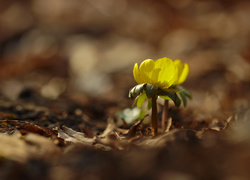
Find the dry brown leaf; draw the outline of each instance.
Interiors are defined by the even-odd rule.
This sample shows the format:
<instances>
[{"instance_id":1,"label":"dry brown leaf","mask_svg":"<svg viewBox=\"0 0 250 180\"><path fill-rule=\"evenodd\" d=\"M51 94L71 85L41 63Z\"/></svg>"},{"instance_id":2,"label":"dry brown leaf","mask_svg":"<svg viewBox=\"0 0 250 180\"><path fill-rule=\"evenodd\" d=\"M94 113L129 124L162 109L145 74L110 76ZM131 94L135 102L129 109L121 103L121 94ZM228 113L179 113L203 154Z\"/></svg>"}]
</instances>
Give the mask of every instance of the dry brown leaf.
<instances>
[{"instance_id":1,"label":"dry brown leaf","mask_svg":"<svg viewBox=\"0 0 250 180\"><path fill-rule=\"evenodd\" d=\"M130 141L126 138L124 136L120 136L117 132L113 132L109 134L105 137L99 137L97 136L95 140L95 145L105 145L106 147L110 147L110 149L120 150L124 150L128 148L130 144Z\"/></svg>"},{"instance_id":2,"label":"dry brown leaf","mask_svg":"<svg viewBox=\"0 0 250 180\"><path fill-rule=\"evenodd\" d=\"M113 119L111 118L108 119L108 124L105 130L104 131L99 137L105 137L116 129L116 125Z\"/></svg>"},{"instance_id":3,"label":"dry brown leaf","mask_svg":"<svg viewBox=\"0 0 250 180\"><path fill-rule=\"evenodd\" d=\"M72 143L77 143L86 145L90 146L93 145L94 141L95 141L94 138L89 138L85 137L85 134L80 132L75 131L72 129L65 126L63 126L62 129L58 128L58 137L63 139L65 142Z\"/></svg>"},{"instance_id":4,"label":"dry brown leaf","mask_svg":"<svg viewBox=\"0 0 250 180\"><path fill-rule=\"evenodd\" d=\"M10 160L18 161L19 162L23 162L27 161L28 157L29 157L30 151L27 145L24 141L19 138L15 136L4 134L0 133L0 156Z\"/></svg>"},{"instance_id":5,"label":"dry brown leaf","mask_svg":"<svg viewBox=\"0 0 250 180\"><path fill-rule=\"evenodd\" d=\"M23 163L27 161L28 159L33 158L42 158L46 160L50 160L53 156L53 158L60 153L60 149L56 146L54 142L50 140L49 139L39 135L30 133L23 138L20 132L19 131L15 131L14 135L9 135L0 133L0 156L5 158L9 160L12 160Z\"/></svg>"},{"instance_id":6,"label":"dry brown leaf","mask_svg":"<svg viewBox=\"0 0 250 180\"><path fill-rule=\"evenodd\" d=\"M142 140L142 141L137 143L138 146L142 146L148 148L160 148L165 146L169 144L170 143L187 142L195 140L199 139L198 138L198 136L197 131L186 129L175 129L173 130L172 130L167 133L162 134L156 137L147 138Z\"/></svg>"},{"instance_id":7,"label":"dry brown leaf","mask_svg":"<svg viewBox=\"0 0 250 180\"><path fill-rule=\"evenodd\" d=\"M32 133L38 134L43 136L52 137L56 137L56 135L54 131L49 128L41 126L31 123L27 121L13 120L0 120L1 123L6 123L6 125L12 126L16 129L18 129L24 134L31 132Z\"/></svg>"},{"instance_id":8,"label":"dry brown leaf","mask_svg":"<svg viewBox=\"0 0 250 180\"><path fill-rule=\"evenodd\" d=\"M58 143L55 143L51 140L50 139L36 134L30 133L26 135L25 138L24 138L27 143L33 147L29 147L32 148L33 148L33 156L44 156L48 157L57 156L60 154L60 149L55 145Z\"/></svg>"}]
</instances>

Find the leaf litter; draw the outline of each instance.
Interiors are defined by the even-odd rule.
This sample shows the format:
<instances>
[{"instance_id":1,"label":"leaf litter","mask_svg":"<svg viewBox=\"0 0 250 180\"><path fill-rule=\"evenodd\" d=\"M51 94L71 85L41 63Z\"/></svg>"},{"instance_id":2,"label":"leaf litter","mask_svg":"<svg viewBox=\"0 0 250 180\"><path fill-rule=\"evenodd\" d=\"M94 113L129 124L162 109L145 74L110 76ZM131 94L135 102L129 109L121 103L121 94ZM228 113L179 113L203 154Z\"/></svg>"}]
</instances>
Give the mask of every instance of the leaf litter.
<instances>
[{"instance_id":1,"label":"leaf litter","mask_svg":"<svg viewBox=\"0 0 250 180\"><path fill-rule=\"evenodd\" d=\"M62 3L33 0L25 3L15 1L1 4L0 20L1 24L0 55L0 179L46 179L57 180L86 179L234 179L250 179L250 161L249 106L250 89L249 82L250 63L249 48L249 1L234 1L160 1L156 3L150 0L142 1L105 1L104 6L82 1L69 1ZM170 120L167 130L156 137L152 137L148 122L148 116L130 124L115 115L133 104L127 96L128 90L135 85L131 73L134 63L140 59L164 57L186 59L191 68L185 87L193 93L193 99L185 107L177 109L170 103ZM163 102L159 101L159 118ZM114 12L112 6L117 5L120 9ZM141 106L146 109L145 103Z\"/></svg>"}]
</instances>

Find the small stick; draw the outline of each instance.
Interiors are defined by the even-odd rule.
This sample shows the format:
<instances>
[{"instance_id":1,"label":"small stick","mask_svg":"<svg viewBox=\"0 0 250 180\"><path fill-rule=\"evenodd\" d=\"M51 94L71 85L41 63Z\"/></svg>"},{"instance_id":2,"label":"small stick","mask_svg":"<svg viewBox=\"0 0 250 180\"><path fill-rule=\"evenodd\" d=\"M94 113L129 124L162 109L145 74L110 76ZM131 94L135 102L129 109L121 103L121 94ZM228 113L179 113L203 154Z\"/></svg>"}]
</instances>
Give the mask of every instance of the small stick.
<instances>
[{"instance_id":1,"label":"small stick","mask_svg":"<svg viewBox=\"0 0 250 180\"><path fill-rule=\"evenodd\" d=\"M158 124L157 115L157 105L156 101L157 97L155 93L152 97L152 115L151 124L152 132L153 136L156 136L158 134L158 130L156 129L158 129L158 125L156 124Z\"/></svg>"},{"instance_id":2,"label":"small stick","mask_svg":"<svg viewBox=\"0 0 250 180\"><path fill-rule=\"evenodd\" d=\"M169 114L168 105L168 100L165 100L164 103L162 115L162 119L161 123L162 127L162 133L164 133L166 129L168 120L169 116L168 118Z\"/></svg>"}]
</instances>

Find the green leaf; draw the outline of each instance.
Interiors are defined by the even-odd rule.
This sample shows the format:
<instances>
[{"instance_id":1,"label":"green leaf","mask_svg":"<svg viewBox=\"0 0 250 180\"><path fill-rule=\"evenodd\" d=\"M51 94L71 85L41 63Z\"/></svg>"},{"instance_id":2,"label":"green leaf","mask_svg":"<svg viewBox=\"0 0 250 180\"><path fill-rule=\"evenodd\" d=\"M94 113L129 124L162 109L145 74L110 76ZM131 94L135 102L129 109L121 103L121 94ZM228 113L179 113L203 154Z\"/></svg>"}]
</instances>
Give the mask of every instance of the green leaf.
<instances>
[{"instance_id":1,"label":"green leaf","mask_svg":"<svg viewBox=\"0 0 250 180\"><path fill-rule=\"evenodd\" d=\"M145 92L144 92L140 94L137 99L138 99L137 102L137 107L140 108L143 104L146 98L147 97Z\"/></svg>"},{"instance_id":2,"label":"green leaf","mask_svg":"<svg viewBox=\"0 0 250 180\"><path fill-rule=\"evenodd\" d=\"M189 91L185 90L183 92L187 98L188 97L190 99L192 99L192 95Z\"/></svg>"},{"instance_id":3,"label":"green leaf","mask_svg":"<svg viewBox=\"0 0 250 180\"><path fill-rule=\"evenodd\" d=\"M172 100L167 96L161 96L163 95L159 96L159 97L164 99L167 100Z\"/></svg>"},{"instance_id":4,"label":"green leaf","mask_svg":"<svg viewBox=\"0 0 250 180\"><path fill-rule=\"evenodd\" d=\"M152 106L152 98L148 98L148 102L147 109L150 110Z\"/></svg>"},{"instance_id":5,"label":"green leaf","mask_svg":"<svg viewBox=\"0 0 250 180\"><path fill-rule=\"evenodd\" d=\"M192 99L192 94L191 93L181 86L179 85L175 85L177 86L174 86L177 90L183 92L183 96L184 95L190 99Z\"/></svg>"},{"instance_id":6,"label":"green leaf","mask_svg":"<svg viewBox=\"0 0 250 180\"><path fill-rule=\"evenodd\" d=\"M139 94L143 92L143 88L145 84L144 82L144 84L140 84L136 86L135 85L135 90L133 91L137 94Z\"/></svg>"},{"instance_id":7,"label":"green leaf","mask_svg":"<svg viewBox=\"0 0 250 180\"><path fill-rule=\"evenodd\" d=\"M138 100L139 96L137 96L134 100L132 107L134 107Z\"/></svg>"},{"instance_id":8,"label":"green leaf","mask_svg":"<svg viewBox=\"0 0 250 180\"><path fill-rule=\"evenodd\" d=\"M141 84L134 86L129 92L129 98L133 98L132 99L137 95L138 95L143 92L143 88L145 84Z\"/></svg>"},{"instance_id":9,"label":"green leaf","mask_svg":"<svg viewBox=\"0 0 250 180\"><path fill-rule=\"evenodd\" d=\"M177 85L175 86L171 87L175 89L179 92L176 93L179 94L183 102L184 106L185 108L187 104L187 98L186 97L188 97L190 99L192 99L192 97L191 93L181 86Z\"/></svg>"},{"instance_id":10,"label":"green leaf","mask_svg":"<svg viewBox=\"0 0 250 180\"><path fill-rule=\"evenodd\" d=\"M158 87L154 85L147 83L144 87L144 88L146 92L146 94L148 98L152 98L152 97L158 89Z\"/></svg>"},{"instance_id":11,"label":"green leaf","mask_svg":"<svg viewBox=\"0 0 250 180\"><path fill-rule=\"evenodd\" d=\"M183 91L178 94L180 95L184 105L185 108L187 104L187 101L185 93Z\"/></svg>"},{"instance_id":12,"label":"green leaf","mask_svg":"<svg viewBox=\"0 0 250 180\"><path fill-rule=\"evenodd\" d=\"M129 92L129 98L132 98L133 100L134 96L134 91L135 87L133 87Z\"/></svg>"},{"instance_id":13,"label":"green leaf","mask_svg":"<svg viewBox=\"0 0 250 180\"><path fill-rule=\"evenodd\" d=\"M163 96L163 98L168 100L168 99L167 97L169 97L175 104L176 107L179 107L181 103L181 101L176 92L172 90L167 91L163 90L161 90L158 94L160 97ZM168 96L166 97L164 96Z\"/></svg>"}]
</instances>

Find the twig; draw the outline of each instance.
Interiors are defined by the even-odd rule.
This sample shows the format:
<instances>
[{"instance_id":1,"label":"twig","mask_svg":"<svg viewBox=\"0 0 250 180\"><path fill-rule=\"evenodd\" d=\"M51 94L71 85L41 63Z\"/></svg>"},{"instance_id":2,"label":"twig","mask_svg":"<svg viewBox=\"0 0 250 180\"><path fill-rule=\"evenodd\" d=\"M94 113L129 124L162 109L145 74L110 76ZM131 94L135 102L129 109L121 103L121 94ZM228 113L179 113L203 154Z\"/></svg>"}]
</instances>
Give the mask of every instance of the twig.
<instances>
[{"instance_id":1,"label":"twig","mask_svg":"<svg viewBox=\"0 0 250 180\"><path fill-rule=\"evenodd\" d=\"M152 97L152 115L151 124L152 132L153 136L156 136L158 134L157 127L158 129L157 111L156 96L156 95L155 93Z\"/></svg>"},{"instance_id":2,"label":"twig","mask_svg":"<svg viewBox=\"0 0 250 180\"><path fill-rule=\"evenodd\" d=\"M165 100L164 103L162 115L162 119L161 123L162 127L162 133L164 133L166 129L166 124L170 124L166 122L168 122L168 115L169 117L168 108L168 100Z\"/></svg>"}]
</instances>

